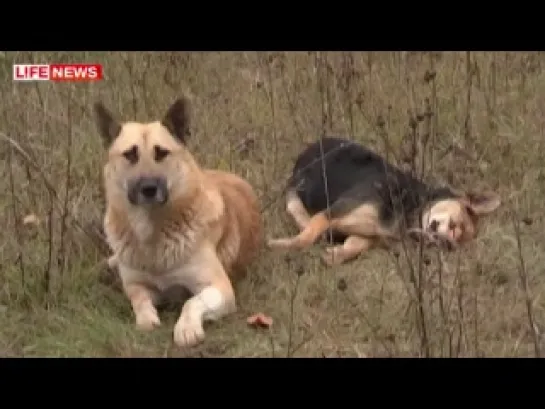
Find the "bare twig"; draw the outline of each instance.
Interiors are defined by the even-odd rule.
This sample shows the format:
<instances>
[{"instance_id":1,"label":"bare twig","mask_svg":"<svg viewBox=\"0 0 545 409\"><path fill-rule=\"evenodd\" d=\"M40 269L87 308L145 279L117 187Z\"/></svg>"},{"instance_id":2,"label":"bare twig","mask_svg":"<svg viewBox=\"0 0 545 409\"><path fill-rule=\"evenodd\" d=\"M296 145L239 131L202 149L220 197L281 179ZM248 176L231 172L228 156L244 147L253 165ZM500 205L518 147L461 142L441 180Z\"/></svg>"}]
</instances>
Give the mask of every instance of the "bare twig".
<instances>
[{"instance_id":1,"label":"bare twig","mask_svg":"<svg viewBox=\"0 0 545 409\"><path fill-rule=\"evenodd\" d=\"M273 55L270 55L265 65L266 66L267 74L269 84L268 91L272 119L272 123L273 143L274 147L273 152L273 159L272 180L275 180L278 169L278 139L276 123L275 93L274 93L272 65L274 61Z\"/></svg>"},{"instance_id":2,"label":"bare twig","mask_svg":"<svg viewBox=\"0 0 545 409\"><path fill-rule=\"evenodd\" d=\"M345 291L345 296L347 300L351 305L351 306L357 310L359 314L363 319L375 337L379 342L387 353L392 357L395 353L385 340L383 336L381 336L380 331L380 326L373 323L369 318L365 312L361 309L356 301L354 301Z\"/></svg>"},{"instance_id":3,"label":"bare twig","mask_svg":"<svg viewBox=\"0 0 545 409\"><path fill-rule=\"evenodd\" d=\"M25 278L24 247L24 242L20 227L19 218L19 214L17 204L15 189L15 185L13 171L13 157L12 148L9 146L7 155L8 157L8 168L10 192L12 200L12 209L13 219L15 231L15 236L17 244L17 259L16 261L19 266L20 271L21 275L21 282L24 289L26 282Z\"/></svg>"},{"instance_id":4,"label":"bare twig","mask_svg":"<svg viewBox=\"0 0 545 409\"><path fill-rule=\"evenodd\" d=\"M292 349L293 329L295 310L295 300L297 296L298 292L301 274L297 274L296 277L295 285L290 298L290 315L288 327L288 339L287 356L288 358L292 357L293 352Z\"/></svg>"},{"instance_id":5,"label":"bare twig","mask_svg":"<svg viewBox=\"0 0 545 409\"><path fill-rule=\"evenodd\" d=\"M302 141L303 139L303 133L298 122L296 112L297 112L295 103L293 99L295 95L293 91L289 89L287 80L288 76L285 69L285 64L280 64L281 78L282 76L282 83L286 100L288 104L289 110L293 120L294 126L299 137L299 140Z\"/></svg>"},{"instance_id":6,"label":"bare twig","mask_svg":"<svg viewBox=\"0 0 545 409\"><path fill-rule=\"evenodd\" d=\"M66 154L65 187L65 192L61 215L60 221L61 225L58 259L58 271L60 278L61 285L62 287L64 271L66 264L66 251L65 247L66 243L66 231L67 225L66 220L69 212L68 208L71 189L71 179L72 157L72 142L73 138L72 129L72 116L71 101L72 89L71 87L67 98L68 102L67 113L67 120L68 124L67 135Z\"/></svg>"},{"instance_id":7,"label":"bare twig","mask_svg":"<svg viewBox=\"0 0 545 409\"><path fill-rule=\"evenodd\" d=\"M0 132L0 137L9 144L30 167L39 174L46 188L53 198L59 211L62 211L62 202L59 198L55 188L43 172L40 167L32 158L21 146L19 143L4 133ZM78 229L89 237L92 243L96 245L97 249L105 255L108 254L98 242L103 242L102 238L97 237L97 235L89 231L79 223L79 222L69 211L67 214L68 218Z\"/></svg>"},{"instance_id":8,"label":"bare twig","mask_svg":"<svg viewBox=\"0 0 545 409\"><path fill-rule=\"evenodd\" d=\"M512 222L514 227L517 246L517 250L519 261L519 277L525 300L529 328L530 334L531 332L534 346L534 352L536 357L541 357L540 340L539 331L535 322L532 300L528 286L528 276L522 251L522 244L520 228L515 212L511 211Z\"/></svg>"},{"instance_id":9,"label":"bare twig","mask_svg":"<svg viewBox=\"0 0 545 409\"><path fill-rule=\"evenodd\" d=\"M467 50L466 55L466 112L464 124L465 147L470 140L471 136L471 107L472 85L472 80L473 76L471 58L471 52Z\"/></svg>"},{"instance_id":10,"label":"bare twig","mask_svg":"<svg viewBox=\"0 0 545 409\"><path fill-rule=\"evenodd\" d=\"M343 55L343 80L342 84L343 92L345 100L346 107L348 111L348 115L350 131L350 136L353 140L355 134L354 123L354 102L352 96L352 91L356 73L355 68L353 54L349 52L345 52Z\"/></svg>"},{"instance_id":11,"label":"bare twig","mask_svg":"<svg viewBox=\"0 0 545 409\"><path fill-rule=\"evenodd\" d=\"M44 271L43 279L43 283L44 297L47 304L49 301L51 286L51 275L53 255L54 239L54 200L53 196L49 193L49 204L50 204L48 212L48 256Z\"/></svg>"}]
</instances>

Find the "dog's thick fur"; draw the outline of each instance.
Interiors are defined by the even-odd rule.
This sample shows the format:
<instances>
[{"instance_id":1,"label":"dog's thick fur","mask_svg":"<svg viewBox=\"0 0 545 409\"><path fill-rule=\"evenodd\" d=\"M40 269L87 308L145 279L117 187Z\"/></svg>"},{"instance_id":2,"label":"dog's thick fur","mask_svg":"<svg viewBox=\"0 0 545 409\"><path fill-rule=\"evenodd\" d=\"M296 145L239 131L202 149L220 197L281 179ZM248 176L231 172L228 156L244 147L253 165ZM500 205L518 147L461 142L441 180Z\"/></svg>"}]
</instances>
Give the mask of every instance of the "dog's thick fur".
<instances>
[{"instance_id":1,"label":"dog's thick fur","mask_svg":"<svg viewBox=\"0 0 545 409\"><path fill-rule=\"evenodd\" d=\"M293 237L268 240L269 247L300 249L308 247L330 229L334 241L342 243L327 248L322 259L328 264L340 264L379 244L388 246L389 239L399 239L401 234L415 228L433 237L454 245L472 240L476 235L479 216L493 212L500 204L500 197L492 192L470 193L458 192L448 187L431 186L387 162L379 155L354 142L345 139L329 137L311 144L298 156L290 178L287 193L287 211L300 229L300 233Z\"/></svg>"},{"instance_id":2,"label":"dog's thick fur","mask_svg":"<svg viewBox=\"0 0 545 409\"><path fill-rule=\"evenodd\" d=\"M231 280L238 278L258 253L262 240L262 222L258 200L251 186L244 180L233 174L215 170L202 169L186 147L186 138L189 134L190 108L187 98L180 98L169 109L162 121L147 123L129 122L119 123L100 102L94 106L99 132L108 147L108 158L103 170L106 204L104 228L108 243L114 253L108 263L118 267L123 289L132 304L138 329L150 330L161 323L155 306L163 293L172 286L183 286L193 294L185 303L174 329L174 342L180 346L193 346L204 339L203 320L216 320L236 310L235 295Z\"/></svg>"}]
</instances>

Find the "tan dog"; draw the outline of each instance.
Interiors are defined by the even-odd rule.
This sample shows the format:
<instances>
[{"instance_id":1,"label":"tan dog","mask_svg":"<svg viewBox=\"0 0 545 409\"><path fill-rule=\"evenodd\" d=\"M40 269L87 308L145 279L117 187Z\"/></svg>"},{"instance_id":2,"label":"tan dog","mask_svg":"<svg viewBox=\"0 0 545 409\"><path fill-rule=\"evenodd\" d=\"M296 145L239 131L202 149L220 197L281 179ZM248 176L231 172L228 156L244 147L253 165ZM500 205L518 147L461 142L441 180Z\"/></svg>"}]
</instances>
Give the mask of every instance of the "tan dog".
<instances>
[{"instance_id":1,"label":"tan dog","mask_svg":"<svg viewBox=\"0 0 545 409\"><path fill-rule=\"evenodd\" d=\"M180 98L171 106L162 121L146 123L131 122L119 123L100 102L94 106L98 128L102 137L109 148L108 159L103 171L107 207L104 224L107 241L113 252L109 262L118 267L124 291L131 302L138 329L150 330L161 323L155 305L164 291L172 286L181 285L194 295L185 302L174 330L174 341L179 346L193 346L204 339L203 320L216 320L236 310L235 296L231 281L238 272L242 272L255 257L261 245L262 235L262 223L258 201L251 186L236 175L220 171L201 169L184 144L189 133L190 109L188 99Z\"/></svg>"}]
</instances>

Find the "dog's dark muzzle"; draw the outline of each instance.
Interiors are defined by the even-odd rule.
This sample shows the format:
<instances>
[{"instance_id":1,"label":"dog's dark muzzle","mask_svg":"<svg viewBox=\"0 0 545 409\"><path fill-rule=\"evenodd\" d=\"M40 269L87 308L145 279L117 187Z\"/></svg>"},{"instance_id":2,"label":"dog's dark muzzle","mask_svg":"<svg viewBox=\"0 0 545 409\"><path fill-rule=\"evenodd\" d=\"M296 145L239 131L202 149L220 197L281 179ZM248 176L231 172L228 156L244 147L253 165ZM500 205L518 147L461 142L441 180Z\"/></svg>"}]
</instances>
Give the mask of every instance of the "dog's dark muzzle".
<instances>
[{"instance_id":1,"label":"dog's dark muzzle","mask_svg":"<svg viewBox=\"0 0 545 409\"><path fill-rule=\"evenodd\" d=\"M136 205L163 205L168 199L168 192L166 180L160 177L142 177L129 182L128 190L128 198L131 204Z\"/></svg>"}]
</instances>

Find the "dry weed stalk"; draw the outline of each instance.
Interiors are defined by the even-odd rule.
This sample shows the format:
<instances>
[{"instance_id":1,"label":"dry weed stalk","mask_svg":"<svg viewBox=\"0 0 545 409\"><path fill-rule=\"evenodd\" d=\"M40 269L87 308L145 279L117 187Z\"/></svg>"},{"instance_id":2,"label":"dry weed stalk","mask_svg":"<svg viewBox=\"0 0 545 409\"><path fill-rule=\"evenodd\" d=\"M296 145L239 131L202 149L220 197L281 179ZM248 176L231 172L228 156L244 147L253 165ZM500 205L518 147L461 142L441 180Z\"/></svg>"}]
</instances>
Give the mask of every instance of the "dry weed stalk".
<instances>
[{"instance_id":1,"label":"dry weed stalk","mask_svg":"<svg viewBox=\"0 0 545 409\"><path fill-rule=\"evenodd\" d=\"M53 184L37 163L32 157L30 153L26 150L15 140L4 133L0 131L0 136L19 156L23 161L39 175L44 186L52 197L56 208L62 213L62 206L63 206L56 189ZM79 230L86 235L97 248L105 255L108 254L106 253L102 244L102 238L97 237L95 233L90 231L83 226L71 212L67 212L67 221L69 221Z\"/></svg>"},{"instance_id":2,"label":"dry weed stalk","mask_svg":"<svg viewBox=\"0 0 545 409\"><path fill-rule=\"evenodd\" d=\"M68 94L66 98L67 102L67 128L65 153L66 157L65 174L65 182L64 197L60 219L60 231L59 246L57 264L58 272L60 279L60 284L59 293L61 293L64 280L63 279L66 266L67 265L66 248L67 219L69 211L70 196L72 189L72 157L73 135L73 120L72 101L73 89L69 88ZM53 211L53 204L51 200L51 211Z\"/></svg>"},{"instance_id":3,"label":"dry weed stalk","mask_svg":"<svg viewBox=\"0 0 545 409\"><path fill-rule=\"evenodd\" d=\"M20 226L20 216L17 204L18 200L15 190L15 185L13 167L14 167L13 154L13 147L9 146L7 150L8 164L9 187L11 198L11 206L15 232L15 237L17 244L17 255L16 262L19 266L21 277L21 284L24 290L26 286L26 280L24 256L24 241Z\"/></svg>"},{"instance_id":4,"label":"dry weed stalk","mask_svg":"<svg viewBox=\"0 0 545 409\"><path fill-rule=\"evenodd\" d=\"M135 119L138 115L138 94L136 89L137 77L134 72L133 66L130 54L126 54L123 59L124 66L127 71L129 76L132 80L129 87L132 97L132 102L133 116Z\"/></svg>"},{"instance_id":5,"label":"dry weed stalk","mask_svg":"<svg viewBox=\"0 0 545 409\"><path fill-rule=\"evenodd\" d=\"M326 57L321 52L316 54L317 71L319 76L318 80L318 84L320 97L322 117L322 127L319 138L320 146L320 154L322 169L322 173L324 181L325 194L327 207L326 211L328 212L331 204L330 202L325 160L324 155L322 139L327 133L327 122L331 120L331 117L327 115L330 112L329 107L331 105L330 96L328 91L329 87L328 82L329 77L327 74L328 68ZM330 246L333 242L331 230L328 230L328 238Z\"/></svg>"},{"instance_id":6,"label":"dry weed stalk","mask_svg":"<svg viewBox=\"0 0 545 409\"><path fill-rule=\"evenodd\" d=\"M294 100L298 97L290 88L288 82L288 76L286 70L285 64L280 64L280 72L282 80L282 85L283 87L291 118L292 118L295 129L300 141L302 142L304 138L304 134L299 123L296 112L296 105Z\"/></svg>"},{"instance_id":7,"label":"dry weed stalk","mask_svg":"<svg viewBox=\"0 0 545 409\"><path fill-rule=\"evenodd\" d=\"M353 54L349 52L343 52L342 59L341 88L344 98L346 112L348 113L349 127L349 135L351 139L354 139L355 132L354 115L353 89L355 88L356 72Z\"/></svg>"},{"instance_id":8,"label":"dry weed stalk","mask_svg":"<svg viewBox=\"0 0 545 409\"><path fill-rule=\"evenodd\" d=\"M469 142L471 141L471 110L472 84L473 72L471 60L471 53L472 52L468 51L465 53L466 57L466 113L464 123L464 147L467 147Z\"/></svg>"},{"instance_id":9,"label":"dry weed stalk","mask_svg":"<svg viewBox=\"0 0 545 409\"><path fill-rule=\"evenodd\" d=\"M272 154L273 158L272 167L272 180L276 180L279 167L279 154L278 138L276 120L276 103L274 86L273 65L275 62L275 54L270 54L264 62L265 68L267 73L268 87L268 94L271 113L272 121L272 131L273 147Z\"/></svg>"},{"instance_id":10,"label":"dry weed stalk","mask_svg":"<svg viewBox=\"0 0 545 409\"><path fill-rule=\"evenodd\" d=\"M428 108L425 113L431 115L431 120L429 134L431 144L429 153L430 157L430 171L435 172L435 153L437 146L437 135L439 123L438 115L437 88L435 61L436 57L434 52L429 52L429 70L426 72L424 80L430 85L430 96Z\"/></svg>"},{"instance_id":11,"label":"dry weed stalk","mask_svg":"<svg viewBox=\"0 0 545 409\"><path fill-rule=\"evenodd\" d=\"M304 273L304 269L298 268L296 271L296 278L294 287L290 297L289 303L290 307L290 314L288 326L288 336L287 357L289 358L293 356L294 350L292 349L293 337L293 330L295 315L295 301L298 293L300 282L301 277Z\"/></svg>"},{"instance_id":12,"label":"dry weed stalk","mask_svg":"<svg viewBox=\"0 0 545 409\"><path fill-rule=\"evenodd\" d=\"M55 204L54 203L53 197L50 193L48 196L49 201L48 218L47 226L48 234L47 246L48 248L47 254L48 254L43 276L43 285L45 303L48 304L49 302L49 297L51 289L51 271L53 266L54 248L54 208Z\"/></svg>"},{"instance_id":13,"label":"dry weed stalk","mask_svg":"<svg viewBox=\"0 0 545 409\"><path fill-rule=\"evenodd\" d=\"M275 62L275 55L271 53L264 63L267 72L268 86L268 93L272 119L273 140L275 148L273 155L273 180L275 180L278 167L278 140L276 130L276 120L275 99L273 75L273 65ZM295 285L290 298L290 310L288 328L288 336L287 357L291 357L293 353L292 347L293 337L293 329L295 317L295 301L298 291L300 278L302 274L297 274Z\"/></svg>"},{"instance_id":14,"label":"dry weed stalk","mask_svg":"<svg viewBox=\"0 0 545 409\"><path fill-rule=\"evenodd\" d=\"M541 357L540 338L540 333L535 320L535 315L533 307L533 303L528 284L528 276L522 249L522 243L519 222L513 209L510 213L514 229L517 246L517 254L519 261L519 267L518 271L519 275L520 283L524 295L529 329L533 341L535 357Z\"/></svg>"},{"instance_id":15,"label":"dry weed stalk","mask_svg":"<svg viewBox=\"0 0 545 409\"><path fill-rule=\"evenodd\" d=\"M363 310L358 302L353 300L353 299L347 292L347 284L344 279L340 279L337 284L337 289L346 296L345 298L352 307L357 310L358 314L364 321L368 327L371 331L374 337L379 343L387 353L389 357L395 357L395 352L386 340L382 332L379 324L374 324L372 320L369 317L367 313ZM383 298L379 297L379 301Z\"/></svg>"}]
</instances>

